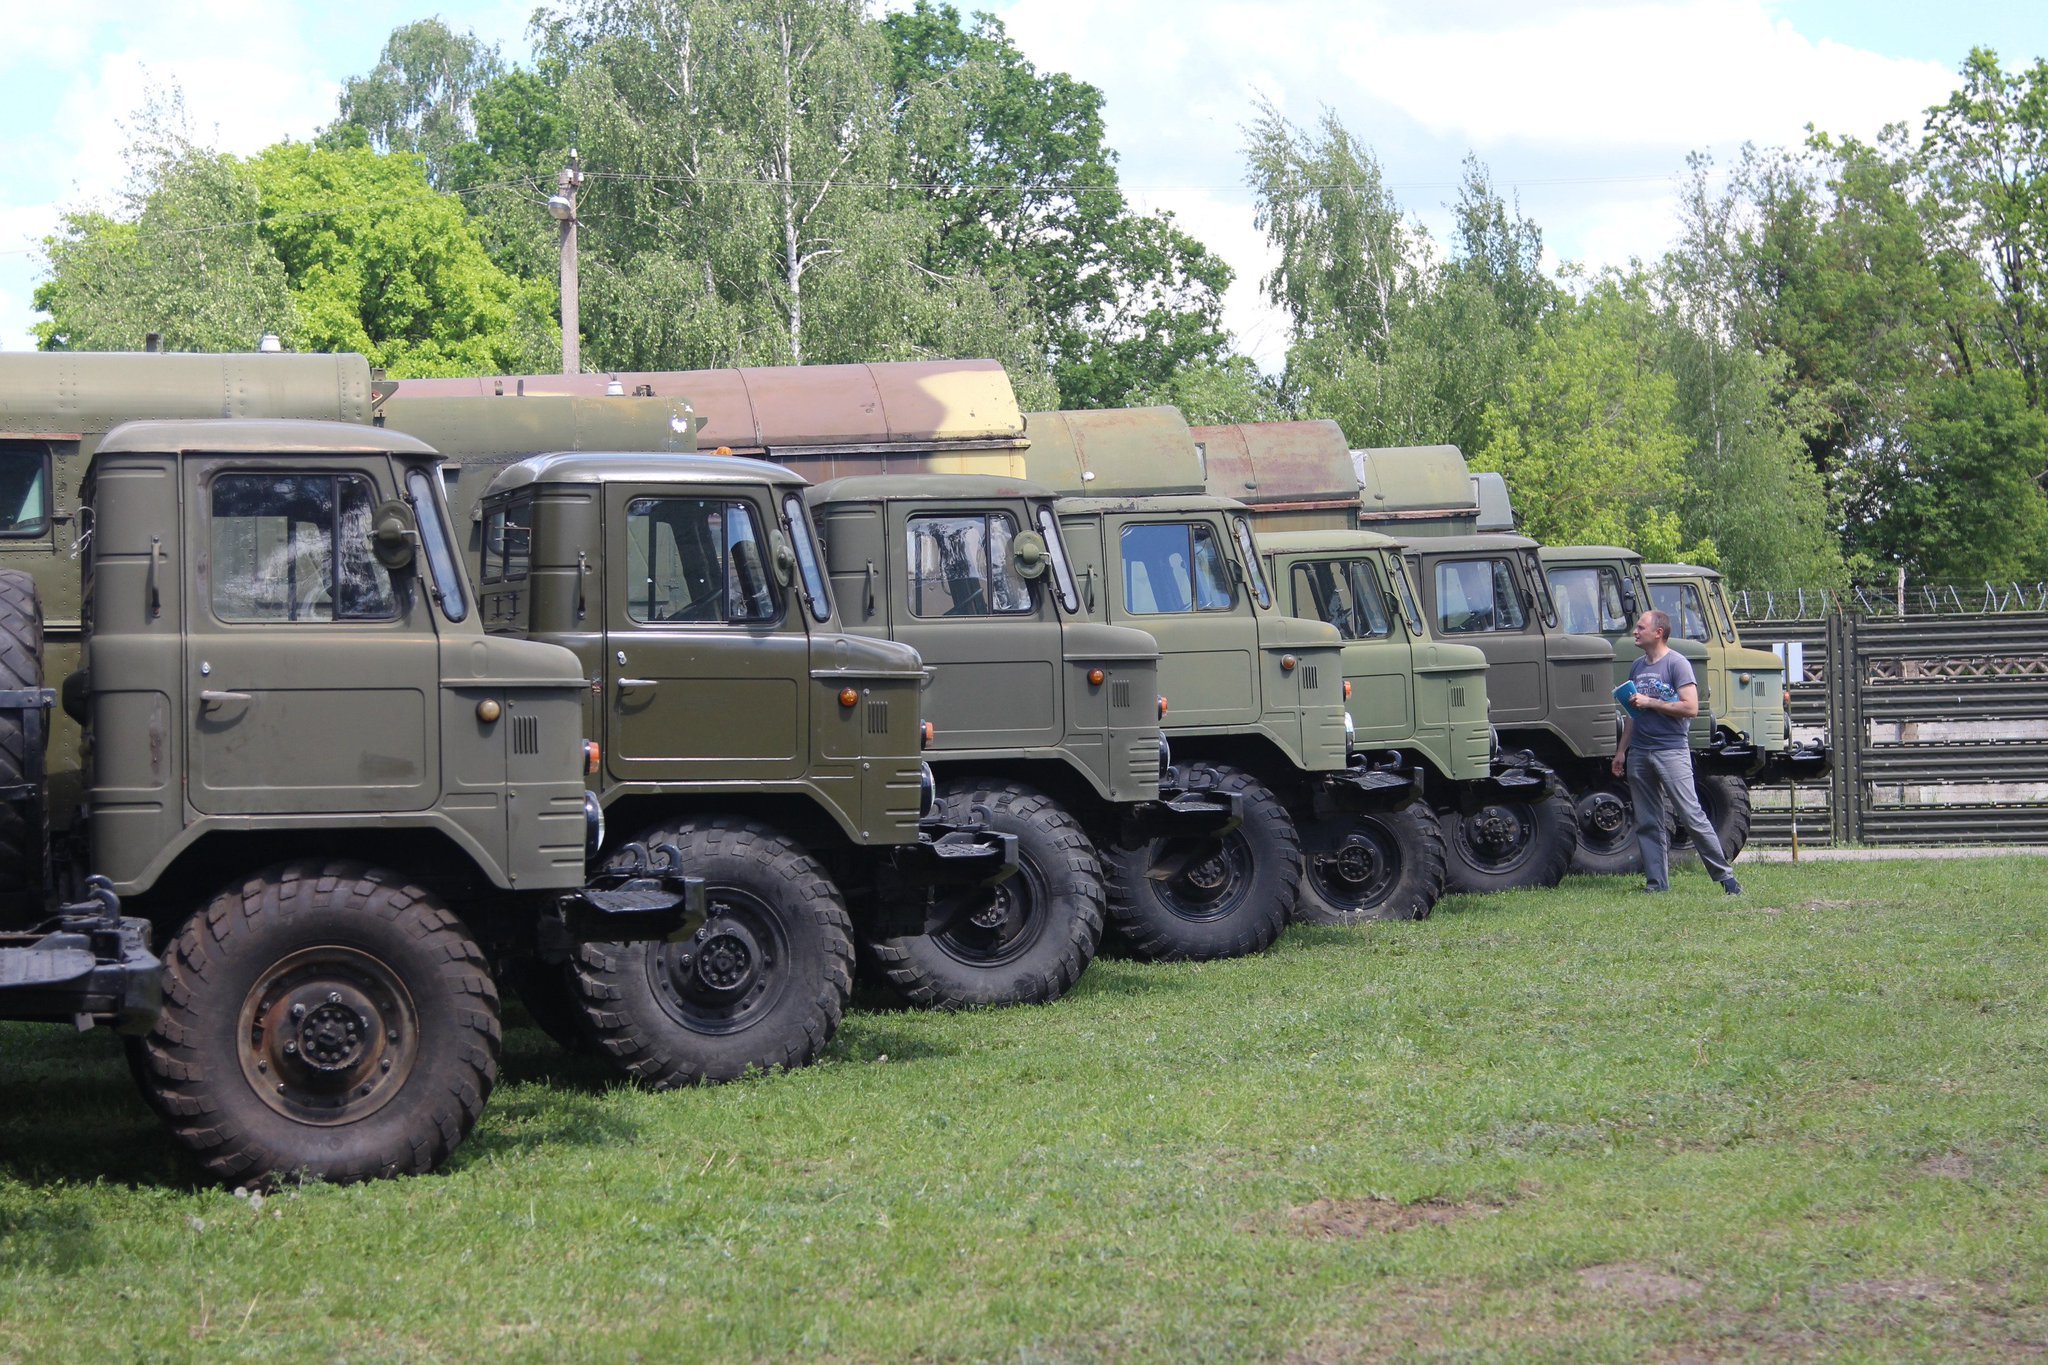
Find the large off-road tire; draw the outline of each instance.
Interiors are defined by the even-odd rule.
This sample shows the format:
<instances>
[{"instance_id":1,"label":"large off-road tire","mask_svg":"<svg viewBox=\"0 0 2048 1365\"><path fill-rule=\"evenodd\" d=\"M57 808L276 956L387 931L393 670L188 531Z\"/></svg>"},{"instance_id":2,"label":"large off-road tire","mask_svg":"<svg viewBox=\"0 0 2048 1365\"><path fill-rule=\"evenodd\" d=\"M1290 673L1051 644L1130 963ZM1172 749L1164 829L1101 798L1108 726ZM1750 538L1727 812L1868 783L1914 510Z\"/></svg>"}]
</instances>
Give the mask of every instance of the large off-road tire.
<instances>
[{"instance_id":1,"label":"large off-road tire","mask_svg":"<svg viewBox=\"0 0 2048 1365\"><path fill-rule=\"evenodd\" d=\"M853 976L851 928L843 899L823 867L795 842L763 824L718 816L656 827L639 836L644 846L675 845L686 873L706 880L708 919L697 934L679 943L584 944L573 959L575 985L589 1031L603 1053L639 1082L656 1089L735 1079L749 1072L801 1067L815 1059L836 1031L851 993Z\"/></svg>"},{"instance_id":2,"label":"large off-road tire","mask_svg":"<svg viewBox=\"0 0 2048 1365\"><path fill-rule=\"evenodd\" d=\"M1426 806L1416 801L1399 810L1361 815L1339 815L1300 826L1305 872L1292 917L1298 922L1337 925L1376 920L1415 920L1427 918L1445 889L1445 854L1441 830Z\"/></svg>"},{"instance_id":3,"label":"large off-road tire","mask_svg":"<svg viewBox=\"0 0 2048 1365\"><path fill-rule=\"evenodd\" d=\"M892 987L913 1005L943 1009L1049 1002L1065 995L1093 959L1102 936L1105 898L1103 874L1093 846L1084 831L1055 800L1021 783L965 782L948 784L940 796L946 819L956 823L977 822L1017 838L1018 867L998 885L941 895L938 909L952 917L938 932L869 939L865 945Z\"/></svg>"},{"instance_id":4,"label":"large off-road tire","mask_svg":"<svg viewBox=\"0 0 2048 1365\"><path fill-rule=\"evenodd\" d=\"M552 1040L574 1055L590 1055L597 1049L587 1030L587 1024L569 963L547 963L532 957L519 957L505 961L499 973L500 984L515 993L531 1021Z\"/></svg>"},{"instance_id":5,"label":"large off-road tire","mask_svg":"<svg viewBox=\"0 0 2048 1365\"><path fill-rule=\"evenodd\" d=\"M1734 863L1747 843L1752 815L1750 791L1743 779L1735 775L1702 773L1695 770L1695 789L1703 810L1716 832L1727 860ZM1673 856L1696 861L1697 855L1692 846L1690 834L1674 822L1671 846Z\"/></svg>"},{"instance_id":6,"label":"large off-road tire","mask_svg":"<svg viewBox=\"0 0 2048 1365\"><path fill-rule=\"evenodd\" d=\"M1273 792L1248 773L1226 764L1193 764L1188 769L1188 785L1239 794L1243 818L1239 828L1219 838L1202 840L1182 869L1163 879L1148 875L1162 858L1182 856L1184 841L1158 840L1107 849L1104 859L1111 922L1134 956L1146 960L1206 960L1242 956L1267 949L1283 930L1294 907L1303 874L1301 842L1292 817Z\"/></svg>"},{"instance_id":7,"label":"large off-road tire","mask_svg":"<svg viewBox=\"0 0 2048 1365\"><path fill-rule=\"evenodd\" d=\"M1635 829L1632 799L1625 779L1602 776L1587 786L1572 793L1577 822L1578 845L1570 867L1573 873L1596 875L1621 875L1640 874L1644 868Z\"/></svg>"},{"instance_id":8,"label":"large off-road tire","mask_svg":"<svg viewBox=\"0 0 2048 1365\"><path fill-rule=\"evenodd\" d=\"M1455 892L1484 894L1528 887L1551 887L1559 884L1569 867L1577 844L1577 823L1572 801L1562 792L1551 791L1535 802L1498 802L1468 814L1452 808L1439 816L1445 840L1448 887Z\"/></svg>"},{"instance_id":9,"label":"large off-road tire","mask_svg":"<svg viewBox=\"0 0 2048 1365\"><path fill-rule=\"evenodd\" d=\"M165 954L165 1009L135 1058L145 1096L211 1173L226 1180L298 1172L335 1183L427 1172L444 1163L478 1120L495 1081L500 1051L499 1000L481 952L461 923L432 894L389 871L350 862L307 861L271 868L225 890L185 923Z\"/></svg>"},{"instance_id":10,"label":"large off-road tire","mask_svg":"<svg viewBox=\"0 0 2048 1365\"><path fill-rule=\"evenodd\" d=\"M42 907L47 863L47 829L43 755L31 738L48 734L46 725L32 728L20 710L0 708L0 788L32 783L34 788L22 796L0 800L0 922L20 922L37 917ZM15 570L0 570L0 691L39 689L43 684L42 650L43 624L39 598L30 574Z\"/></svg>"}]
</instances>

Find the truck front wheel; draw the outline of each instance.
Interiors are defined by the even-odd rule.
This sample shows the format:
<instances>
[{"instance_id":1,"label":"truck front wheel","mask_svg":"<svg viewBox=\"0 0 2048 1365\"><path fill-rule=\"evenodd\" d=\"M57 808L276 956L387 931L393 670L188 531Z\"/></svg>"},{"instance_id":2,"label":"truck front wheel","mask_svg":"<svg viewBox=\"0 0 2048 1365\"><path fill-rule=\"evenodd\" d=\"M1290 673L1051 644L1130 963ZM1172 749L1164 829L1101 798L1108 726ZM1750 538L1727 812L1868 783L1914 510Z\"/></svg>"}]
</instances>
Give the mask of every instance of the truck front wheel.
<instances>
[{"instance_id":1,"label":"truck front wheel","mask_svg":"<svg viewBox=\"0 0 2048 1365\"><path fill-rule=\"evenodd\" d=\"M1220 838L1151 840L1139 845L1111 847L1105 859L1110 919L1134 955L1145 960L1200 960L1236 957L1264 950L1280 935L1292 913L1303 876L1302 846L1293 819L1274 793L1247 772L1223 764L1194 764L1188 770L1188 786L1240 794L1243 818L1238 828Z\"/></svg>"},{"instance_id":2,"label":"truck front wheel","mask_svg":"<svg viewBox=\"0 0 2048 1365\"><path fill-rule=\"evenodd\" d=\"M1726 858L1732 863L1747 844L1752 814L1750 790L1743 779L1733 774L1700 773L1695 771L1695 789L1703 811L1716 832ZM1674 821L1672 831L1672 849L1674 856L1696 858L1689 833Z\"/></svg>"},{"instance_id":3,"label":"truck front wheel","mask_svg":"<svg viewBox=\"0 0 2048 1365\"><path fill-rule=\"evenodd\" d=\"M1316 820L1300 829L1306 868L1294 914L1295 921L1336 926L1374 920L1414 920L1426 918L1443 892L1445 877L1445 852L1440 829L1426 806L1417 801L1399 810Z\"/></svg>"},{"instance_id":4,"label":"truck front wheel","mask_svg":"<svg viewBox=\"0 0 2048 1365\"><path fill-rule=\"evenodd\" d=\"M1635 831L1632 802L1625 780L1603 775L1593 780L1589 786L1573 793L1578 829L1578 844L1571 867L1572 872L1591 875L1616 875L1641 874L1643 865Z\"/></svg>"},{"instance_id":5,"label":"truck front wheel","mask_svg":"<svg viewBox=\"0 0 2048 1365\"><path fill-rule=\"evenodd\" d=\"M841 896L821 865L790 838L750 820L721 817L655 827L639 836L645 846L675 845L686 873L706 879L707 922L683 942L582 944L574 960L574 979L587 1026L602 1052L638 1081L655 1089L735 1079L749 1072L801 1067L814 1060L834 1034L851 993L853 962L850 922Z\"/></svg>"},{"instance_id":6,"label":"truck front wheel","mask_svg":"<svg viewBox=\"0 0 2048 1365\"><path fill-rule=\"evenodd\" d=\"M1573 803L1563 794L1552 790L1534 802L1495 801L1468 812L1453 808L1440 816L1447 854L1447 880L1451 890L1466 893L1493 893L1517 888L1557 886L1567 872L1577 844L1577 823Z\"/></svg>"},{"instance_id":7,"label":"truck front wheel","mask_svg":"<svg viewBox=\"0 0 2048 1365\"><path fill-rule=\"evenodd\" d=\"M866 945L894 988L913 1005L944 1009L1047 1002L1065 995L1095 956L1103 928L1105 892L1101 867L1086 833L1056 801L1021 783L949 783L941 799L948 820L957 823L983 822L992 831L1017 837L1018 866L1013 874L995 886L941 894L936 907L945 921L926 933L873 939Z\"/></svg>"},{"instance_id":8,"label":"truck front wheel","mask_svg":"<svg viewBox=\"0 0 2048 1365\"><path fill-rule=\"evenodd\" d=\"M457 918L428 892L388 871L348 862L305 862L270 869L222 892L186 922L165 956L165 1010L132 1059L147 1099L214 1176L231 1179L297 1172L339 1183L429 1171L444 1163L476 1123L495 1081L500 1049L499 998L481 952Z\"/></svg>"}]
</instances>

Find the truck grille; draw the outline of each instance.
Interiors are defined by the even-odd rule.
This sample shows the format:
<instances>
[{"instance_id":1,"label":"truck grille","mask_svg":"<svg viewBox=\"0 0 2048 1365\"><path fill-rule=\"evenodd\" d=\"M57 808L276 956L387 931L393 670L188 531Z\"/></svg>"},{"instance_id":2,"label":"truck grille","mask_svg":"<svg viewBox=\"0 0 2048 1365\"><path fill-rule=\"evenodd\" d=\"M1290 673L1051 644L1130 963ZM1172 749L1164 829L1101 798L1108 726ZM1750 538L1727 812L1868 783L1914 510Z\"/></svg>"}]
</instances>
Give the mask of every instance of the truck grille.
<instances>
[{"instance_id":1,"label":"truck grille","mask_svg":"<svg viewBox=\"0 0 2048 1365\"><path fill-rule=\"evenodd\" d=\"M889 731L889 702L881 700L871 700L866 708L867 732L872 735L886 735Z\"/></svg>"},{"instance_id":2,"label":"truck grille","mask_svg":"<svg viewBox=\"0 0 2048 1365\"><path fill-rule=\"evenodd\" d=\"M515 716L512 721L511 731L513 752L520 755L534 755L539 753L539 722L536 716Z\"/></svg>"}]
</instances>

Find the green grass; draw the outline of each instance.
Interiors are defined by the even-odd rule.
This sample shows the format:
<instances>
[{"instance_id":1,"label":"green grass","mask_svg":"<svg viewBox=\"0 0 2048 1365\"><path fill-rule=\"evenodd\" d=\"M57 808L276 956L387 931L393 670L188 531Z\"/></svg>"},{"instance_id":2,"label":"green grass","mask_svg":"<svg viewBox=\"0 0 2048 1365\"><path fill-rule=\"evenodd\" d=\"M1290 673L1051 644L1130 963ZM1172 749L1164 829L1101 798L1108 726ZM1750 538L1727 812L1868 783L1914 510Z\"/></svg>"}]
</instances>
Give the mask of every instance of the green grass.
<instances>
[{"instance_id":1,"label":"green grass","mask_svg":"<svg viewBox=\"0 0 2048 1365\"><path fill-rule=\"evenodd\" d=\"M1619 879L1444 905L1430 922L1353 931L1295 929L1265 958L1195 967L1099 962L1070 999L1052 1007L945 1017L893 1011L865 998L819 1067L712 1090L657 1096L614 1087L596 1064L565 1058L529 1027L509 1030L503 1084L447 1175L354 1188L304 1187L254 1201L197 1185L132 1093L114 1039L19 1027L0 1028L0 1358L719 1359L778 1357L1000 1359L1454 1356L1564 1358L2010 1355L2048 1350L2047 866L2030 858L1974 862L1749 866L1739 901L1685 871L1670 896L1644 899Z\"/></svg>"}]
</instances>

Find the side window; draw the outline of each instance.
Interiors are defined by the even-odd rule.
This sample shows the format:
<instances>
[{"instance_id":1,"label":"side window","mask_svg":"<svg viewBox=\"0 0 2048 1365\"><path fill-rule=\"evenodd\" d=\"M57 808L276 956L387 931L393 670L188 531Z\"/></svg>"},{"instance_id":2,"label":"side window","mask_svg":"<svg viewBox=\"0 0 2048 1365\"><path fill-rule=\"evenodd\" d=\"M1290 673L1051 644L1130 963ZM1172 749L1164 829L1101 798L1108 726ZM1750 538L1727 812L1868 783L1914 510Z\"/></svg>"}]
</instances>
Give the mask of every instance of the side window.
<instances>
[{"instance_id":1,"label":"side window","mask_svg":"<svg viewBox=\"0 0 2048 1365\"><path fill-rule=\"evenodd\" d=\"M1575 634L1600 634L1626 631L1630 626L1622 596L1619 575L1610 567L1574 567L1552 570L1549 576L1558 608L1562 631Z\"/></svg>"},{"instance_id":2,"label":"side window","mask_svg":"<svg viewBox=\"0 0 2048 1365\"><path fill-rule=\"evenodd\" d=\"M1205 523L1151 523L1126 526L1121 533L1125 610L1134 615L1165 614L1231 609L1233 598L1222 551L1212 527Z\"/></svg>"},{"instance_id":3,"label":"side window","mask_svg":"<svg viewBox=\"0 0 2048 1365\"><path fill-rule=\"evenodd\" d=\"M1503 559L1440 562L1436 567L1437 616L1440 630L1448 634L1522 630L1527 622L1510 567Z\"/></svg>"},{"instance_id":4,"label":"side window","mask_svg":"<svg viewBox=\"0 0 2048 1365\"><path fill-rule=\"evenodd\" d=\"M758 521L750 503L707 499L636 499L629 504L627 530L631 590L627 607L629 619L644 623L749 623L779 620L780 612L767 568L768 558Z\"/></svg>"},{"instance_id":5,"label":"side window","mask_svg":"<svg viewBox=\"0 0 2048 1365\"><path fill-rule=\"evenodd\" d=\"M49 529L48 498L49 444L41 441L0 441L0 539L25 539L44 535Z\"/></svg>"},{"instance_id":6,"label":"side window","mask_svg":"<svg viewBox=\"0 0 2048 1365\"><path fill-rule=\"evenodd\" d=\"M980 617L1029 613L1033 608L1029 583L1015 572L1011 548L1018 526L1008 513L916 516L907 524L908 578L911 614L922 618Z\"/></svg>"},{"instance_id":7,"label":"side window","mask_svg":"<svg viewBox=\"0 0 2048 1365\"><path fill-rule=\"evenodd\" d=\"M516 580L525 578L530 570L532 502L530 498L523 498L495 510L486 521L483 561L486 579Z\"/></svg>"},{"instance_id":8,"label":"side window","mask_svg":"<svg viewBox=\"0 0 2048 1365\"><path fill-rule=\"evenodd\" d=\"M265 474L221 474L211 483L211 602L215 616L230 623L392 619L398 613L387 571L371 555L369 538L375 499L369 481L357 476Z\"/></svg>"},{"instance_id":9,"label":"side window","mask_svg":"<svg viewBox=\"0 0 2048 1365\"><path fill-rule=\"evenodd\" d=\"M1693 585L1685 583L1659 583L1652 586L1652 594L1656 609L1664 612L1670 618L1672 633L1675 637L1707 642L1709 638L1705 614L1698 591Z\"/></svg>"},{"instance_id":10,"label":"side window","mask_svg":"<svg viewBox=\"0 0 2048 1365\"><path fill-rule=\"evenodd\" d=\"M1331 561L1296 565L1293 570L1296 614L1306 614L1304 608L1312 608L1316 617L1336 627L1345 640L1383 639L1390 631L1382 590L1370 564L1361 560L1342 562Z\"/></svg>"}]
</instances>

